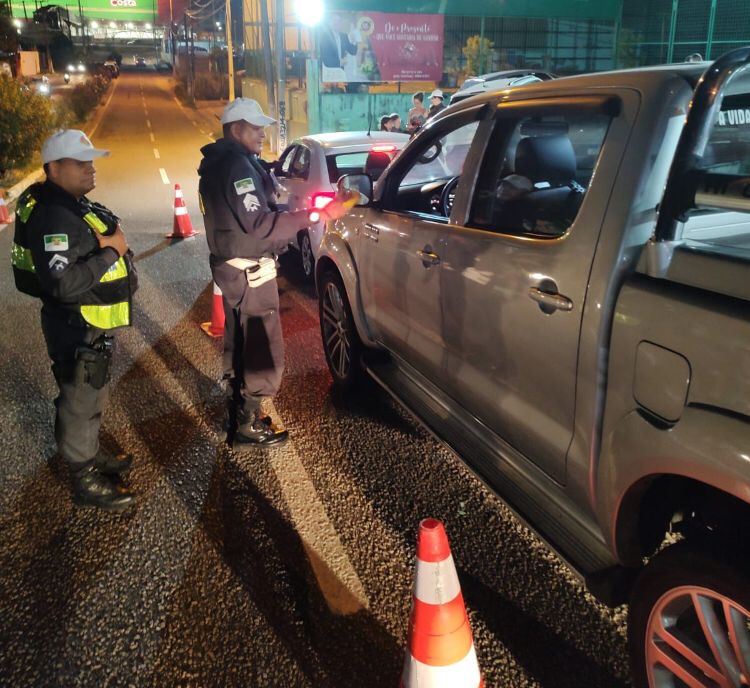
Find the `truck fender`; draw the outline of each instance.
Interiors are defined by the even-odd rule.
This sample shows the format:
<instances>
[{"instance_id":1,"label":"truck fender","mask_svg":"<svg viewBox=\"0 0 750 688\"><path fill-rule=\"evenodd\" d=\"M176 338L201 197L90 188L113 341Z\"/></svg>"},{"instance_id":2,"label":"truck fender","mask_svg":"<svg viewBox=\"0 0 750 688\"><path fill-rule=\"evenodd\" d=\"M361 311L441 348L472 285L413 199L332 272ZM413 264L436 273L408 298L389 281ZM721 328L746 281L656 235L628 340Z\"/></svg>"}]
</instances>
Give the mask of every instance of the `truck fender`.
<instances>
[{"instance_id":1,"label":"truck fender","mask_svg":"<svg viewBox=\"0 0 750 688\"><path fill-rule=\"evenodd\" d=\"M707 487L735 498L750 506L750 418L715 407L687 406L678 422L672 425L660 423L639 410L633 410L620 420L607 434L602 445L597 484L597 507L598 517L608 543L620 561L627 565L639 565L643 553L640 547L644 524L640 524L643 499L657 479L672 478L679 484ZM660 484L668 484L670 480L662 480Z\"/></svg>"}]
</instances>

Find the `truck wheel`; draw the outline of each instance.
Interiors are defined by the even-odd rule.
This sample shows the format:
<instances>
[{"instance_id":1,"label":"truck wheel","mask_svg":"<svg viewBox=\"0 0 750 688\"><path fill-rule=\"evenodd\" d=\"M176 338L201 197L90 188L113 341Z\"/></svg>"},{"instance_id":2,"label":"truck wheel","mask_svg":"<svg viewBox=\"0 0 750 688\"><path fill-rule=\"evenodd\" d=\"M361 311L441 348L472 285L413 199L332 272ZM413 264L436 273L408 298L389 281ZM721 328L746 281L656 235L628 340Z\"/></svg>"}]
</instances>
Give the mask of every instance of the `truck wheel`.
<instances>
[{"instance_id":1,"label":"truck wheel","mask_svg":"<svg viewBox=\"0 0 750 688\"><path fill-rule=\"evenodd\" d=\"M312 249L308 231L304 231L300 232L299 239L299 245L303 271L306 279L309 281L313 280L314 274L315 258Z\"/></svg>"},{"instance_id":2,"label":"truck wheel","mask_svg":"<svg viewBox=\"0 0 750 688\"><path fill-rule=\"evenodd\" d=\"M637 688L732 687L750 686L750 580L748 559L738 555L737 546L724 548L702 547L683 541L657 554L639 576L631 594L628 629L628 636L633 675Z\"/></svg>"},{"instance_id":3,"label":"truck wheel","mask_svg":"<svg viewBox=\"0 0 750 688\"><path fill-rule=\"evenodd\" d=\"M319 285L319 307L320 323L323 347L327 363L335 384L345 389L351 389L362 379L360 360L362 349L362 343L356 330L343 282L337 273L329 271L324 274Z\"/></svg>"}]
</instances>

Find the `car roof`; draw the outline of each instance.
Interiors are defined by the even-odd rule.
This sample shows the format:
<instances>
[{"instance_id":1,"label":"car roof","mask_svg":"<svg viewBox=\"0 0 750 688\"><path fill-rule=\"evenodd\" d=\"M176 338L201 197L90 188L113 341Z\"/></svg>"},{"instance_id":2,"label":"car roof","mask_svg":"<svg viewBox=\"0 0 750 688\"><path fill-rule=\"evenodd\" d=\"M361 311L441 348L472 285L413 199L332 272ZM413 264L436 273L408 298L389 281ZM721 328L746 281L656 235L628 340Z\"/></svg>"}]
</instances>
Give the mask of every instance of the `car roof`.
<instances>
[{"instance_id":1,"label":"car roof","mask_svg":"<svg viewBox=\"0 0 750 688\"><path fill-rule=\"evenodd\" d=\"M308 135L296 140L310 146L323 148L327 154L335 150L351 148L364 149L371 145L382 144L393 144L402 148L408 141L410 137L407 133L374 131L357 131L353 132L338 132Z\"/></svg>"},{"instance_id":2,"label":"car roof","mask_svg":"<svg viewBox=\"0 0 750 688\"><path fill-rule=\"evenodd\" d=\"M449 113L456 112L464 107L473 107L478 104L496 99L501 94L553 94L558 95L567 91L571 88L595 88L610 87L633 88L654 93L676 77L684 79L692 89L711 62L668 64L605 72L597 72L563 77L511 87L492 86L475 94L468 95L436 115L435 119L441 118Z\"/></svg>"}]
</instances>

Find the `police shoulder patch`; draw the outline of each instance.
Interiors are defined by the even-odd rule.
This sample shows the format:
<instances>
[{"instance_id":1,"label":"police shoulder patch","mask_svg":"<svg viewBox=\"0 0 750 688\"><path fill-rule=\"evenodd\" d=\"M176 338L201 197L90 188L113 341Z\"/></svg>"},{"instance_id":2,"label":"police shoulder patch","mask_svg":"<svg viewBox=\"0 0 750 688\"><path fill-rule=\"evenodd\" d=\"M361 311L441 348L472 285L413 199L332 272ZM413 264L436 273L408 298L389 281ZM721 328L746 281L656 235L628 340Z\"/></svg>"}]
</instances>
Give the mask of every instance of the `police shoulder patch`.
<instances>
[{"instance_id":1,"label":"police shoulder patch","mask_svg":"<svg viewBox=\"0 0 750 688\"><path fill-rule=\"evenodd\" d=\"M241 195L247 193L255 191L256 187L253 178L243 178L245 179L238 180L234 182L234 187L237 195Z\"/></svg>"},{"instance_id":2,"label":"police shoulder patch","mask_svg":"<svg viewBox=\"0 0 750 688\"><path fill-rule=\"evenodd\" d=\"M45 251L50 252L65 251L69 250L69 240L67 234L51 234L43 236Z\"/></svg>"}]
</instances>

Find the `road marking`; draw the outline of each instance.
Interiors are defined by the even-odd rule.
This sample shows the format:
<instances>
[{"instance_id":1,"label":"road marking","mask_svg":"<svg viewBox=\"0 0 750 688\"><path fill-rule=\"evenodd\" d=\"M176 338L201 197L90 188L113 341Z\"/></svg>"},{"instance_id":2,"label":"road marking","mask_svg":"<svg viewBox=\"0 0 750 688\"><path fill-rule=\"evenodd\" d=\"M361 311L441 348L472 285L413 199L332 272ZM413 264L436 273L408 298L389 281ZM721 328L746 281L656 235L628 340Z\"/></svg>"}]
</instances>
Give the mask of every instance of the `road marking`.
<instances>
[{"instance_id":1,"label":"road marking","mask_svg":"<svg viewBox=\"0 0 750 688\"><path fill-rule=\"evenodd\" d=\"M288 507L318 583L330 609L337 614L353 614L370 605L364 587L347 555L340 538L329 518L313 483L298 454L293 442L289 441L283 450L270 453L270 462L279 484L283 498ZM267 400L268 409L274 420L278 421L279 415L272 402Z\"/></svg>"},{"instance_id":2,"label":"road marking","mask_svg":"<svg viewBox=\"0 0 750 688\"><path fill-rule=\"evenodd\" d=\"M147 118L146 120L147 126L150 130L151 126L151 123L149 119Z\"/></svg>"},{"instance_id":3,"label":"road marking","mask_svg":"<svg viewBox=\"0 0 750 688\"><path fill-rule=\"evenodd\" d=\"M150 132L150 138L152 142L155 142L155 137L153 133L154 132Z\"/></svg>"},{"instance_id":4,"label":"road marking","mask_svg":"<svg viewBox=\"0 0 750 688\"><path fill-rule=\"evenodd\" d=\"M148 119L149 114L147 109L145 109L145 114Z\"/></svg>"},{"instance_id":5,"label":"road marking","mask_svg":"<svg viewBox=\"0 0 750 688\"><path fill-rule=\"evenodd\" d=\"M160 154L158 149L154 148L153 151L156 159L160 159Z\"/></svg>"},{"instance_id":6,"label":"road marking","mask_svg":"<svg viewBox=\"0 0 750 688\"><path fill-rule=\"evenodd\" d=\"M164 168L159 168L159 172L161 176L162 180L165 185L169 185L170 181Z\"/></svg>"},{"instance_id":7,"label":"road marking","mask_svg":"<svg viewBox=\"0 0 750 688\"><path fill-rule=\"evenodd\" d=\"M197 128L200 128L198 124L195 120L191 120L192 124Z\"/></svg>"}]
</instances>

